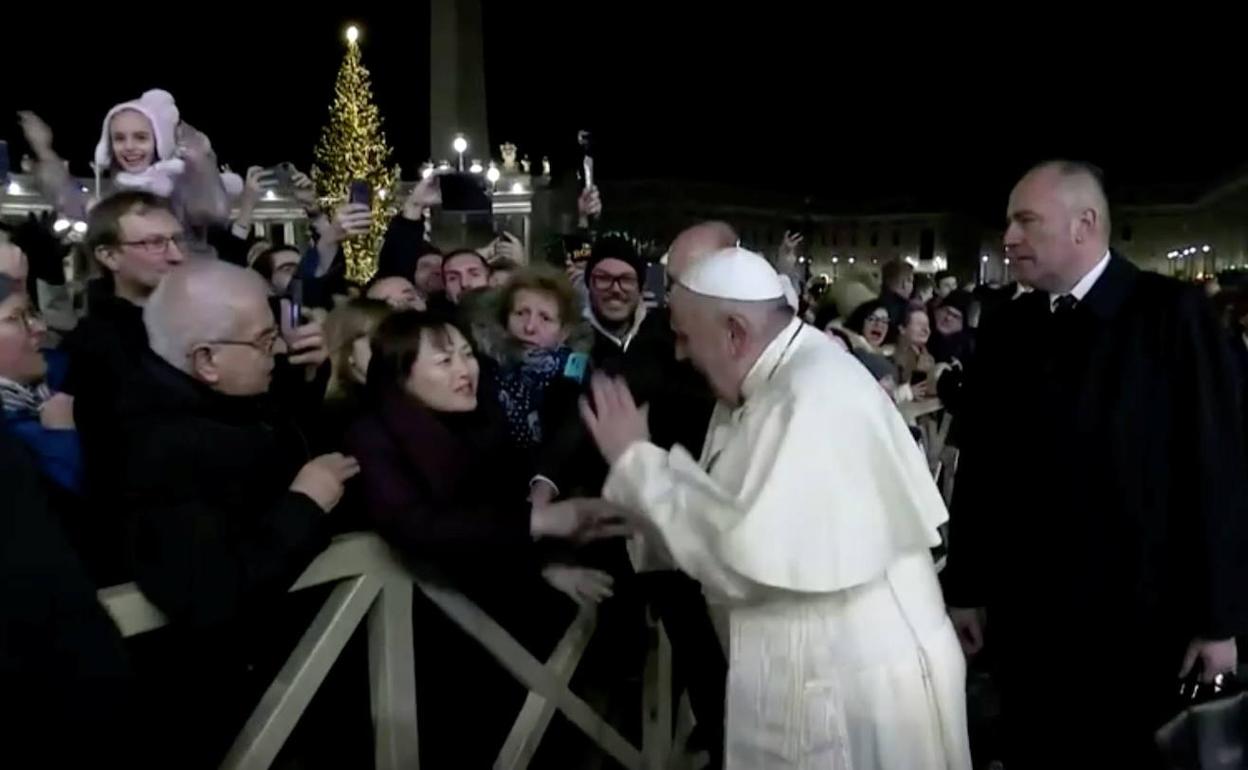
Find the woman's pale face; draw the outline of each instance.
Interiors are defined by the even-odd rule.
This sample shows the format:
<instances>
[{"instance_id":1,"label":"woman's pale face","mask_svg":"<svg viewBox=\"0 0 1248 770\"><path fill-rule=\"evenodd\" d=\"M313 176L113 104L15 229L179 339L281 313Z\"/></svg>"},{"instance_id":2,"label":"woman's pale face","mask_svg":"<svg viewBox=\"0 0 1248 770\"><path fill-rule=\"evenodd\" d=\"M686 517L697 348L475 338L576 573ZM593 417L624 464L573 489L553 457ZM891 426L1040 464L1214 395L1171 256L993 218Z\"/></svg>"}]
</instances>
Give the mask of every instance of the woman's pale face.
<instances>
[{"instance_id":1,"label":"woman's pale face","mask_svg":"<svg viewBox=\"0 0 1248 770\"><path fill-rule=\"evenodd\" d=\"M122 110L115 114L110 121L109 132L112 155L120 170L130 173L141 173L154 163L156 152L155 136L150 122L145 115L135 110Z\"/></svg>"},{"instance_id":2,"label":"woman's pale face","mask_svg":"<svg viewBox=\"0 0 1248 770\"><path fill-rule=\"evenodd\" d=\"M890 322L890 317L886 309L880 308L873 312L865 321L863 327L863 337L874 347L879 348L884 342L887 336Z\"/></svg>"},{"instance_id":3,"label":"woman's pale face","mask_svg":"<svg viewBox=\"0 0 1248 770\"><path fill-rule=\"evenodd\" d=\"M557 300L547 292L519 289L513 296L511 312L508 318L508 332L527 347L546 349L554 349L563 343L567 335L563 325Z\"/></svg>"},{"instance_id":4,"label":"woman's pale face","mask_svg":"<svg viewBox=\"0 0 1248 770\"><path fill-rule=\"evenodd\" d=\"M46 333L46 326L40 317L34 313L25 294L14 294L0 304L0 375L15 382L26 385L36 384L46 376L47 366L40 349Z\"/></svg>"},{"instance_id":5,"label":"woman's pale face","mask_svg":"<svg viewBox=\"0 0 1248 770\"><path fill-rule=\"evenodd\" d=\"M407 393L432 410L442 412L468 412L476 409L479 366L471 345L457 329L447 326L445 336L424 331L419 353L410 371L404 387Z\"/></svg>"},{"instance_id":6,"label":"woman's pale face","mask_svg":"<svg viewBox=\"0 0 1248 770\"><path fill-rule=\"evenodd\" d=\"M906 324L901 331L903 336L913 345L922 346L926 344L930 337L930 322L925 312L915 312L908 315Z\"/></svg>"},{"instance_id":7,"label":"woman's pale face","mask_svg":"<svg viewBox=\"0 0 1248 770\"><path fill-rule=\"evenodd\" d=\"M366 381L368 368L371 361L372 353L369 334L362 334L354 339L351 346L351 352L348 358L349 374L352 381L359 385L364 385Z\"/></svg>"}]
</instances>

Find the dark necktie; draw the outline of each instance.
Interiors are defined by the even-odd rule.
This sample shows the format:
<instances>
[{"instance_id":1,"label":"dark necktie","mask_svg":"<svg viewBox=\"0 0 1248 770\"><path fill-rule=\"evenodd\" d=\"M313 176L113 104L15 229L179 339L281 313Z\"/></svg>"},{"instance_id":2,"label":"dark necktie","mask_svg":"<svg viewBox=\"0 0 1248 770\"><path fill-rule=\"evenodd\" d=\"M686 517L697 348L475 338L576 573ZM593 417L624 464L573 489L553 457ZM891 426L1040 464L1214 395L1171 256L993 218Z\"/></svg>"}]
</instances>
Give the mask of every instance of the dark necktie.
<instances>
[{"instance_id":1,"label":"dark necktie","mask_svg":"<svg viewBox=\"0 0 1248 770\"><path fill-rule=\"evenodd\" d=\"M1061 317L1067 317L1074 310L1078 303L1078 300L1073 295L1065 294L1058 297L1054 302L1052 311L1054 316Z\"/></svg>"}]
</instances>

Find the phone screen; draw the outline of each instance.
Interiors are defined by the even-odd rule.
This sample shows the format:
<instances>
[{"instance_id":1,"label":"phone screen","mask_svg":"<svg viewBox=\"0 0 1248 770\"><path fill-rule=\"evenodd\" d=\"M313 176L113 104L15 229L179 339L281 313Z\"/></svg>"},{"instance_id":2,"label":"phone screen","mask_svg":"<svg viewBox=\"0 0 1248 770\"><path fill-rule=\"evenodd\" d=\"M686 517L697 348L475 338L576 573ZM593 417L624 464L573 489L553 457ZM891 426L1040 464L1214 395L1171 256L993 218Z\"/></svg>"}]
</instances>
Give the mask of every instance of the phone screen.
<instances>
[{"instance_id":1,"label":"phone screen","mask_svg":"<svg viewBox=\"0 0 1248 770\"><path fill-rule=\"evenodd\" d=\"M363 204L371 206L372 198L372 192L371 187L367 181L361 180L354 180L349 184L348 202L354 204Z\"/></svg>"},{"instance_id":2,"label":"phone screen","mask_svg":"<svg viewBox=\"0 0 1248 770\"><path fill-rule=\"evenodd\" d=\"M291 329L295 329L302 325L302 312L303 298L302 279L294 276L288 285L289 315L287 321Z\"/></svg>"}]
</instances>

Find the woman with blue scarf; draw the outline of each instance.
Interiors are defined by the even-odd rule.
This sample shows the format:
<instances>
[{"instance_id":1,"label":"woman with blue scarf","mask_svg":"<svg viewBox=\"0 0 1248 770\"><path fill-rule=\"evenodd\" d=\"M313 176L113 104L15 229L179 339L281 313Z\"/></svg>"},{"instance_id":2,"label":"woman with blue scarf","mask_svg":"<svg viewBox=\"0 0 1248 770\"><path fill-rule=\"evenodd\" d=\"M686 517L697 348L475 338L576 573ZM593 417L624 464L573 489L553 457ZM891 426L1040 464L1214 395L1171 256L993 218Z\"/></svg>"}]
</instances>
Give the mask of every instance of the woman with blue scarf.
<instances>
[{"instance_id":1,"label":"woman with blue scarf","mask_svg":"<svg viewBox=\"0 0 1248 770\"><path fill-rule=\"evenodd\" d=\"M82 459L73 418L73 402L71 396L55 393L50 384L50 365L57 364L54 353L42 349L48 328L32 306L22 283L0 274L0 390L5 428L28 447L53 493L62 492L77 495L81 488Z\"/></svg>"},{"instance_id":2,"label":"woman with blue scarf","mask_svg":"<svg viewBox=\"0 0 1248 770\"><path fill-rule=\"evenodd\" d=\"M578 309L575 291L565 275L551 267L532 265L516 271L501 289L498 299L498 319L506 334L506 342L499 356L498 397L507 419L509 436L513 444L532 458L542 443L544 428L559 416L575 415L575 404L587 375L588 355L574 350L569 339L581 314Z\"/></svg>"}]
</instances>

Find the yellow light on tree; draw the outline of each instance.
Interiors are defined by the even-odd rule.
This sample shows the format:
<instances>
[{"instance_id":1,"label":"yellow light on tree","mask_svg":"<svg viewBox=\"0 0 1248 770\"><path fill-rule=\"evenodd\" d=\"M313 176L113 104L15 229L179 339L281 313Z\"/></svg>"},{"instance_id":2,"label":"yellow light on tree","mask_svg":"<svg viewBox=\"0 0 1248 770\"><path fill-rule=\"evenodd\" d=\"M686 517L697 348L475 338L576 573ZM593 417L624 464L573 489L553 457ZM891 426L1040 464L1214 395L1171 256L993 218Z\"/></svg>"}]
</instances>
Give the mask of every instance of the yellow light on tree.
<instances>
[{"instance_id":1,"label":"yellow light on tree","mask_svg":"<svg viewBox=\"0 0 1248 770\"><path fill-rule=\"evenodd\" d=\"M386 197L378 192L394 189L398 170L388 165L391 154L382 130L382 121L371 91L369 72L362 64L359 42L360 30L353 25L346 30L347 50L335 82L335 94L329 117L315 151L314 176L328 211L345 201L351 181L362 180L368 182L372 191L372 226L367 236L350 239L343 246L347 262L347 279L363 283L376 272L378 252L388 216Z\"/></svg>"}]
</instances>

